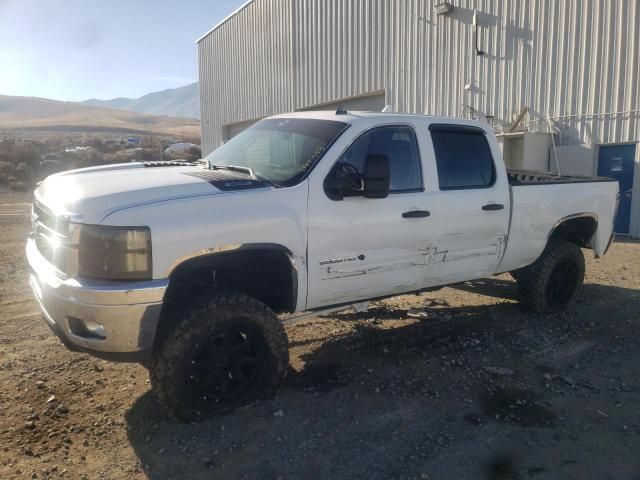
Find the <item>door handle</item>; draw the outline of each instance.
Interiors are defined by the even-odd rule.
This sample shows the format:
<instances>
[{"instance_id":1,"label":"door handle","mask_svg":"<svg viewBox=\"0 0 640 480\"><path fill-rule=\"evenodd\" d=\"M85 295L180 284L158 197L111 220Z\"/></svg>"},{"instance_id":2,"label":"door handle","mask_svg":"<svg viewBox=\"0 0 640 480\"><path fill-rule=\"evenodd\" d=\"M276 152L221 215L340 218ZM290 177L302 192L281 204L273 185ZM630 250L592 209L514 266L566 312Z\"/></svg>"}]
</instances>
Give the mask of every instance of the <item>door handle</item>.
<instances>
[{"instance_id":1,"label":"door handle","mask_svg":"<svg viewBox=\"0 0 640 480\"><path fill-rule=\"evenodd\" d=\"M487 204L483 206L482 205L482 210L489 211L501 210L505 207L504 206L503 204L497 204L493 203L491 204Z\"/></svg>"},{"instance_id":2,"label":"door handle","mask_svg":"<svg viewBox=\"0 0 640 480\"><path fill-rule=\"evenodd\" d=\"M402 213L402 217L405 218L421 218L428 217L430 216L430 212L425 210L411 210L406 212Z\"/></svg>"}]
</instances>

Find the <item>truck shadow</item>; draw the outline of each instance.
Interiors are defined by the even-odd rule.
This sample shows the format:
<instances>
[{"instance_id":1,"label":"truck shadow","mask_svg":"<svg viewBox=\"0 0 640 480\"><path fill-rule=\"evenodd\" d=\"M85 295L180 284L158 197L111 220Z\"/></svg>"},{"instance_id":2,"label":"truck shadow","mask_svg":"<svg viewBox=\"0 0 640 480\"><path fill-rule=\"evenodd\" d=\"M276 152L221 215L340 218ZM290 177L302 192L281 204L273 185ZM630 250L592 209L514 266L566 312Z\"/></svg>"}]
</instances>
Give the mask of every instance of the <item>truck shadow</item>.
<instances>
[{"instance_id":1,"label":"truck shadow","mask_svg":"<svg viewBox=\"0 0 640 480\"><path fill-rule=\"evenodd\" d=\"M126 415L128 438L139 459L140 468L150 479L249 478L395 478L401 473L408 478L421 478L422 473L452 470L450 479L465 473L468 478L491 479L530 478L531 471L551 471L555 467L541 455L528 470L520 458L532 458L525 441L555 442L553 435L565 435L552 399L554 390L544 386L543 372L550 376L564 364L559 360L541 370L540 359L566 357L575 363L587 350L573 347L589 336L602 347L614 334L632 336L634 327L625 320L640 308L639 291L603 285L586 284L582 295L590 304L580 303L557 315L535 315L525 313L513 302L468 307L440 306L436 309L449 320L428 319L407 322L405 309L392 309L387 316L382 312L332 315L331 319L350 322L350 333L322 341L317 347L304 345L297 357L298 370L291 369L289 377L275 399L268 399L225 416L213 417L194 424L179 423L167 418L150 392L137 399ZM509 299L515 298L515 282L496 278L458 285L453 288ZM560 455L564 470L555 472L565 478L580 477L580 464L568 460ZM496 440L491 446L481 440L489 431ZM486 366L504 367L497 375L485 371ZM455 458L463 453L466 459L464 469ZM555 337L547 332L561 328L563 335ZM315 329L313 324L299 328ZM401 317L405 322L392 322Z\"/></svg>"},{"instance_id":2,"label":"truck shadow","mask_svg":"<svg viewBox=\"0 0 640 480\"><path fill-rule=\"evenodd\" d=\"M452 285L451 288L467 292L495 298L501 298L507 300L519 301L519 295L516 286L516 282L510 279L506 279L503 276L497 277L475 280ZM640 294L640 290L629 289L621 287L608 285L590 283L587 279L578 294L576 305L569 307L569 310L597 303L606 302L611 303L630 296L635 297Z\"/></svg>"},{"instance_id":3,"label":"truck shadow","mask_svg":"<svg viewBox=\"0 0 640 480\"><path fill-rule=\"evenodd\" d=\"M496 298L500 298L510 300L518 300L518 294L515 281L510 280L506 280L502 278L486 278L477 280L469 281L457 284L451 286L452 288L468 292Z\"/></svg>"}]
</instances>

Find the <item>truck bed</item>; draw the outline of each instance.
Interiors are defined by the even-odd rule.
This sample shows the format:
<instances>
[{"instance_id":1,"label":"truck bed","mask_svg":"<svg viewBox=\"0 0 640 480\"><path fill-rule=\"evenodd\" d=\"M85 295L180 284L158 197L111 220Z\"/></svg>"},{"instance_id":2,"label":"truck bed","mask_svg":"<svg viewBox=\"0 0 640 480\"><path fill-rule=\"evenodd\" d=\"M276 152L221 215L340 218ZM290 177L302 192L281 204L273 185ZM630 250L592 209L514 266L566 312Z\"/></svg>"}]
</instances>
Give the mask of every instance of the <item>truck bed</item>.
<instances>
[{"instance_id":1,"label":"truck bed","mask_svg":"<svg viewBox=\"0 0 640 480\"><path fill-rule=\"evenodd\" d=\"M513 270L534 262L542 252L547 244L549 236L558 222L572 218L585 218L594 220L597 229L590 245L596 255L603 255L609 242L613 223L616 198L618 191L618 182L610 178L596 177L576 177L529 171L512 171L507 171L511 187L511 220L506 250L500 268L501 272ZM520 188L528 186L532 188Z\"/></svg>"},{"instance_id":2,"label":"truck bed","mask_svg":"<svg viewBox=\"0 0 640 480\"><path fill-rule=\"evenodd\" d=\"M580 183L589 182L613 182L617 180L606 177L598 177L558 175L548 172L542 172L530 170L523 170L507 169L507 173L509 184L513 186L524 186L529 185L552 184Z\"/></svg>"}]
</instances>

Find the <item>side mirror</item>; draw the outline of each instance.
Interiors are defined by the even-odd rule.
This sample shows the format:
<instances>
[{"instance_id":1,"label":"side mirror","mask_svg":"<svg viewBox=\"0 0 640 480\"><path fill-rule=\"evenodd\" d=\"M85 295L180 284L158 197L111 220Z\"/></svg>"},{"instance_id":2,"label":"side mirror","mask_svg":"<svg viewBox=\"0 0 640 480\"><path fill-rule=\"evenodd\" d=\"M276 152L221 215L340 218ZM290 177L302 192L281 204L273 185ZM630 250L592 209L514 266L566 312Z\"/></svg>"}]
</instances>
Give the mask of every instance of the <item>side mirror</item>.
<instances>
[{"instance_id":1,"label":"side mirror","mask_svg":"<svg viewBox=\"0 0 640 480\"><path fill-rule=\"evenodd\" d=\"M390 165L389 158L384 155L370 155L365 159L364 176L363 180L364 184L364 198L386 198L389 192L390 178Z\"/></svg>"},{"instance_id":2,"label":"side mirror","mask_svg":"<svg viewBox=\"0 0 640 480\"><path fill-rule=\"evenodd\" d=\"M358 170L352 165L348 163L337 163L324 182L324 188L328 197L333 200L342 200L346 196L362 196L364 192L364 182Z\"/></svg>"},{"instance_id":3,"label":"side mirror","mask_svg":"<svg viewBox=\"0 0 640 480\"><path fill-rule=\"evenodd\" d=\"M340 163L336 164L332 171L326 178L324 182L324 188L328 197L333 200L342 200L346 196L362 196L366 198L383 198L388 197L390 177L390 169L388 156L380 155L370 155L365 159L364 172L362 176L355 167L348 163Z\"/></svg>"}]
</instances>

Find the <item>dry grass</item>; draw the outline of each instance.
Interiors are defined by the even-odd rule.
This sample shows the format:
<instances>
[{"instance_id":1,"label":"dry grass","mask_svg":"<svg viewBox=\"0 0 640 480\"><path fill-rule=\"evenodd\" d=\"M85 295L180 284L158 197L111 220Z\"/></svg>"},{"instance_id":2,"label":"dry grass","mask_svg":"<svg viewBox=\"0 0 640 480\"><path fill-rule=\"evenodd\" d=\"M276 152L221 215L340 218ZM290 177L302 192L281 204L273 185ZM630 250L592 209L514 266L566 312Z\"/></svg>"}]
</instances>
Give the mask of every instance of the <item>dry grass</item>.
<instances>
[{"instance_id":1,"label":"dry grass","mask_svg":"<svg viewBox=\"0 0 640 480\"><path fill-rule=\"evenodd\" d=\"M198 138L200 134L200 126L198 120L164 116L157 116L124 111L99 108L82 105L72 102L63 102L31 97L0 96L0 133L19 132L103 132L170 135L187 138Z\"/></svg>"}]
</instances>

